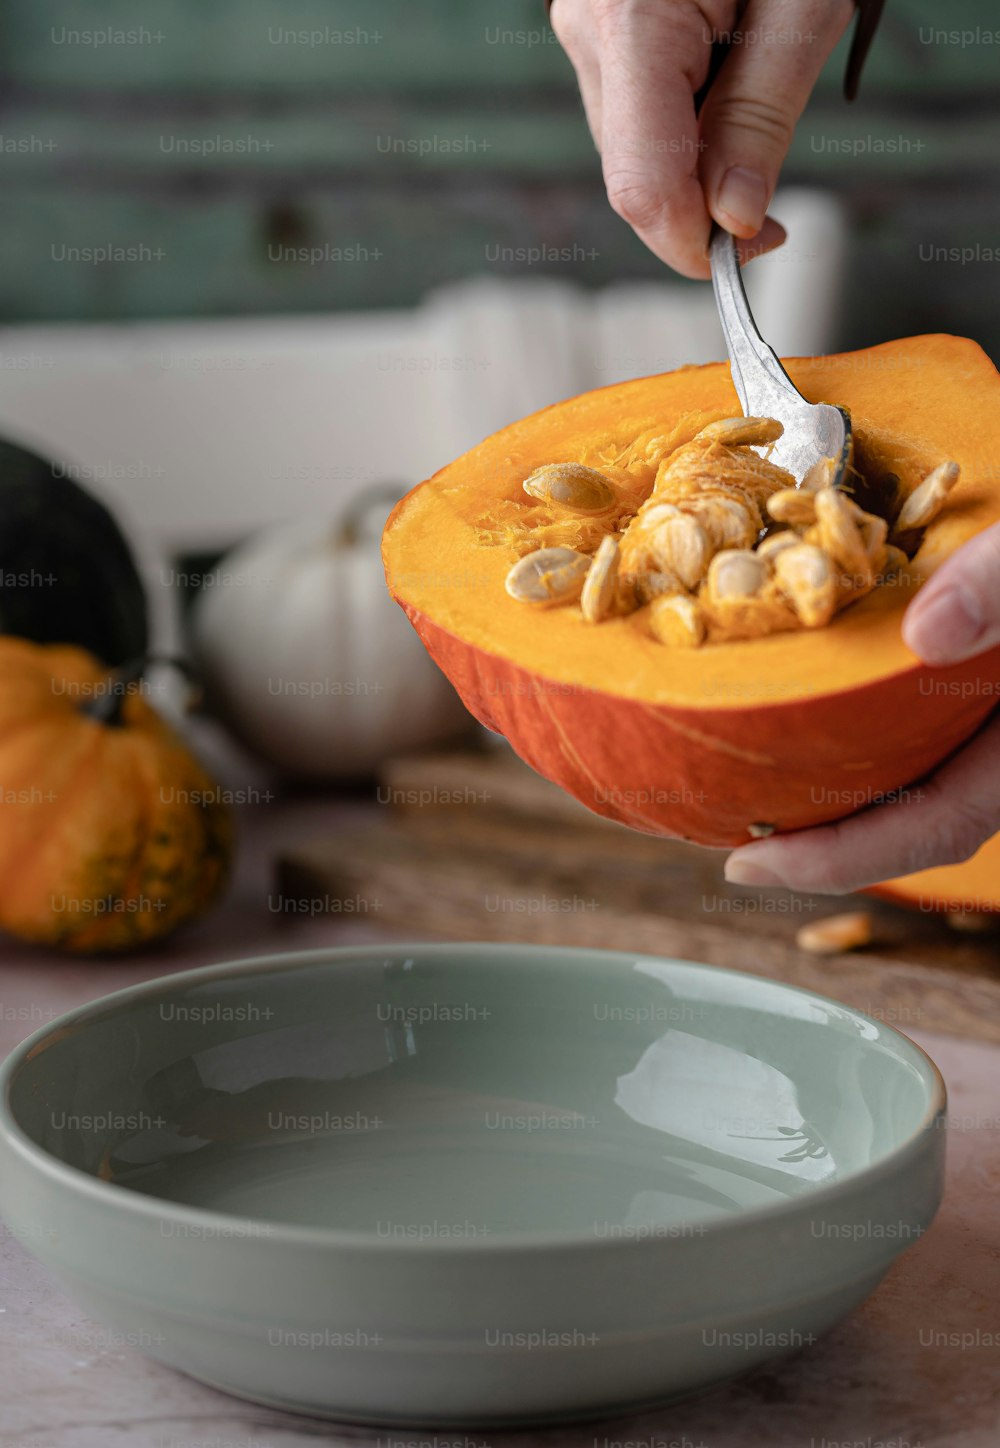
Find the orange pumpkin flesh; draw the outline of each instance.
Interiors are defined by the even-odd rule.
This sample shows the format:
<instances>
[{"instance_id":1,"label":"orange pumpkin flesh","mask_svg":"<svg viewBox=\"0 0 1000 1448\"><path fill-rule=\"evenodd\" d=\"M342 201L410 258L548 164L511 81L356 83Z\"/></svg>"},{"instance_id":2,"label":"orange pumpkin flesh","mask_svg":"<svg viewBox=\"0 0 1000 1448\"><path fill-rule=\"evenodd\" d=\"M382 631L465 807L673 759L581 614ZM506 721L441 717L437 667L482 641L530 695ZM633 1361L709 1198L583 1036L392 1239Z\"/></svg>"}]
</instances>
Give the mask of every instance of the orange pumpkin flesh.
<instances>
[{"instance_id":1,"label":"orange pumpkin flesh","mask_svg":"<svg viewBox=\"0 0 1000 1448\"><path fill-rule=\"evenodd\" d=\"M589 626L575 606L536 611L504 594L504 578L518 553L512 545L484 539L484 529L523 498L522 479L552 461L588 461L601 446L622 447L654 427L684 442L709 421L740 413L726 364L714 364L621 384L556 404L497 433L406 495L388 521L383 546L388 584L437 662L482 724L505 735L527 763L596 811L635 828L724 847L746 842L755 824L793 831L839 818L921 777L972 734L990 711L1000 689L1000 649L947 670L927 669L900 642L900 619L917 586L967 539L1000 518L996 463L1000 442L1000 377L982 350L970 340L933 334L853 353L788 361L788 371L805 396L850 408L861 459L898 476L905 492L946 457L961 464L961 477L943 512L928 526L904 581L882 585L822 628L688 650L668 649L648 635L637 614Z\"/></svg>"},{"instance_id":2,"label":"orange pumpkin flesh","mask_svg":"<svg viewBox=\"0 0 1000 1448\"><path fill-rule=\"evenodd\" d=\"M81 648L57 645L41 646L4 636L0 648L0 926L23 939L77 952L112 951L134 947L164 935L208 906L226 879L231 837L228 810L218 801L215 787L180 739L136 691L125 694L118 723L108 724L89 716L81 706L107 692L109 672Z\"/></svg>"}]
</instances>

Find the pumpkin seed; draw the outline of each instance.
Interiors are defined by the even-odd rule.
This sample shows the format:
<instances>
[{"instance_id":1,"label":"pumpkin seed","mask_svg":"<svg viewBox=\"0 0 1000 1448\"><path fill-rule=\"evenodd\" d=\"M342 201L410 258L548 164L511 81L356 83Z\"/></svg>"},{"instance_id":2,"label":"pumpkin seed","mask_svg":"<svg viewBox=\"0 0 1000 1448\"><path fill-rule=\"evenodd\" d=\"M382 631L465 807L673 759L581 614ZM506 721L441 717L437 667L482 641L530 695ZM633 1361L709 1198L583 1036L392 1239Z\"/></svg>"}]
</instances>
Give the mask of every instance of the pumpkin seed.
<instances>
[{"instance_id":1,"label":"pumpkin seed","mask_svg":"<svg viewBox=\"0 0 1000 1448\"><path fill-rule=\"evenodd\" d=\"M879 581L907 567L908 555L893 538L923 526L935 516L959 476L958 464L949 461L934 469L902 504L894 528L835 485L835 459L819 459L800 482L759 452L782 436L782 424L767 417L730 417L711 422L681 447L650 429L630 447L591 454L599 463L627 470L633 462L655 475L650 493L635 512L634 491L620 498L612 478L598 469L572 462L548 464L535 470L522 484L529 497L590 517L551 517L526 529L526 538L545 545L513 565L506 588L514 598L540 606L580 601L583 618L593 623L646 606L652 634L666 643L695 648L705 641L757 638L789 629L823 627L837 610L870 592ZM865 503L876 497L874 485L855 473ZM890 508L882 490L877 506Z\"/></svg>"},{"instance_id":2,"label":"pumpkin seed","mask_svg":"<svg viewBox=\"0 0 1000 1448\"><path fill-rule=\"evenodd\" d=\"M958 463L948 461L936 467L906 499L894 524L894 535L915 528L923 528L936 517L959 476L960 470Z\"/></svg>"},{"instance_id":3,"label":"pumpkin seed","mask_svg":"<svg viewBox=\"0 0 1000 1448\"><path fill-rule=\"evenodd\" d=\"M696 496L678 503L679 508L697 518L715 549L734 548L738 549L749 548L755 540L759 531L759 513L747 499L714 492L708 495Z\"/></svg>"},{"instance_id":4,"label":"pumpkin seed","mask_svg":"<svg viewBox=\"0 0 1000 1448\"><path fill-rule=\"evenodd\" d=\"M759 556L766 557L772 559L779 552L787 548L796 546L802 542L801 535L789 528L784 530L772 533L763 538L755 550Z\"/></svg>"},{"instance_id":5,"label":"pumpkin seed","mask_svg":"<svg viewBox=\"0 0 1000 1448\"><path fill-rule=\"evenodd\" d=\"M835 458L823 458L812 464L803 477L799 489L809 492L815 492L833 485L835 474Z\"/></svg>"},{"instance_id":6,"label":"pumpkin seed","mask_svg":"<svg viewBox=\"0 0 1000 1448\"><path fill-rule=\"evenodd\" d=\"M633 581L637 599L643 604L649 603L658 597L670 594L684 594L686 590L678 577L672 572L661 570L642 574Z\"/></svg>"},{"instance_id":7,"label":"pumpkin seed","mask_svg":"<svg viewBox=\"0 0 1000 1448\"><path fill-rule=\"evenodd\" d=\"M907 554L901 549L891 544L887 544L881 570L883 576L890 576L905 569L910 561Z\"/></svg>"},{"instance_id":8,"label":"pumpkin seed","mask_svg":"<svg viewBox=\"0 0 1000 1448\"><path fill-rule=\"evenodd\" d=\"M547 606L572 603L580 597L591 562L588 556L568 547L538 549L517 561L507 574L505 585L508 595L519 601L537 606Z\"/></svg>"},{"instance_id":9,"label":"pumpkin seed","mask_svg":"<svg viewBox=\"0 0 1000 1448\"><path fill-rule=\"evenodd\" d=\"M774 576L779 588L788 600L800 621L808 628L824 626L833 615L837 596L837 583L830 559L823 550L810 543L802 542L777 553L773 558Z\"/></svg>"},{"instance_id":10,"label":"pumpkin seed","mask_svg":"<svg viewBox=\"0 0 1000 1448\"><path fill-rule=\"evenodd\" d=\"M655 556L658 568L675 574L686 588L693 589L699 584L705 573L713 552L709 537L697 518L670 505L664 505L669 507L669 514L663 518L658 517L649 535L649 545Z\"/></svg>"},{"instance_id":11,"label":"pumpkin seed","mask_svg":"<svg viewBox=\"0 0 1000 1448\"><path fill-rule=\"evenodd\" d=\"M872 918L869 912L859 911L830 916L800 927L796 935L796 944L800 949L817 954L837 954L870 944L873 935Z\"/></svg>"},{"instance_id":12,"label":"pumpkin seed","mask_svg":"<svg viewBox=\"0 0 1000 1448\"><path fill-rule=\"evenodd\" d=\"M619 563L619 547L616 539L610 535L603 538L587 572L581 595L581 607L584 619L591 623L600 622L610 614L616 599Z\"/></svg>"},{"instance_id":13,"label":"pumpkin seed","mask_svg":"<svg viewBox=\"0 0 1000 1448\"><path fill-rule=\"evenodd\" d=\"M767 511L774 520L798 526L808 526L813 524L816 518L815 495L808 490L793 488L778 490L767 499L766 505Z\"/></svg>"},{"instance_id":14,"label":"pumpkin seed","mask_svg":"<svg viewBox=\"0 0 1000 1448\"><path fill-rule=\"evenodd\" d=\"M765 561L752 551L732 549L718 552L711 562L705 582L704 588L713 599L751 598L759 593L767 578L767 567Z\"/></svg>"},{"instance_id":15,"label":"pumpkin seed","mask_svg":"<svg viewBox=\"0 0 1000 1448\"><path fill-rule=\"evenodd\" d=\"M833 488L825 488L814 494L819 545L823 550L854 579L861 580L869 575L870 569L868 553L858 525L857 510L840 490Z\"/></svg>"},{"instance_id":16,"label":"pumpkin seed","mask_svg":"<svg viewBox=\"0 0 1000 1448\"><path fill-rule=\"evenodd\" d=\"M734 417L715 421L699 431L696 438L723 443L728 446L755 446L773 443L781 437L784 430L782 424L774 419L762 417Z\"/></svg>"},{"instance_id":17,"label":"pumpkin seed","mask_svg":"<svg viewBox=\"0 0 1000 1448\"><path fill-rule=\"evenodd\" d=\"M530 496L542 502L554 503L580 513L599 513L610 509L615 501L615 491L605 475L598 470L576 463L547 464L535 470L523 483L523 489Z\"/></svg>"},{"instance_id":18,"label":"pumpkin seed","mask_svg":"<svg viewBox=\"0 0 1000 1448\"><path fill-rule=\"evenodd\" d=\"M776 828L775 824L767 822L755 822L747 826L747 833L753 838L767 838L771 836L776 832Z\"/></svg>"},{"instance_id":19,"label":"pumpkin seed","mask_svg":"<svg viewBox=\"0 0 1000 1448\"><path fill-rule=\"evenodd\" d=\"M876 574L884 569L888 525L885 519L873 514L862 514L859 528L864 546L871 566Z\"/></svg>"},{"instance_id":20,"label":"pumpkin seed","mask_svg":"<svg viewBox=\"0 0 1000 1448\"><path fill-rule=\"evenodd\" d=\"M649 621L653 632L659 641L670 646L698 647L703 643L706 633L705 621L697 602L686 595L674 595L657 598L650 606Z\"/></svg>"}]
</instances>

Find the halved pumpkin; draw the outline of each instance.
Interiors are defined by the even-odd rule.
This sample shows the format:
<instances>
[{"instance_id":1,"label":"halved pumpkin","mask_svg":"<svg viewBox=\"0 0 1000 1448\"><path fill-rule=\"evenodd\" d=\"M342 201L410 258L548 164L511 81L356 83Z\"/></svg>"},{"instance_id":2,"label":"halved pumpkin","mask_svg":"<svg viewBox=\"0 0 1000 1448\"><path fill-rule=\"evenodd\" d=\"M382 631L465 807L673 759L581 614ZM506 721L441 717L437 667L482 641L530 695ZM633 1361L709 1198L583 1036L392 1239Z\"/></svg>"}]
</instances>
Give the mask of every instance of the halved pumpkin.
<instances>
[{"instance_id":1,"label":"halved pumpkin","mask_svg":"<svg viewBox=\"0 0 1000 1448\"><path fill-rule=\"evenodd\" d=\"M434 658L482 724L505 735L527 763L596 811L640 830L682 837L712 846L737 846L763 830L793 831L842 817L922 777L977 730L1000 694L1000 648L947 670L927 668L900 641L900 618L920 583L971 536L1000 519L1000 378L986 354L971 340L931 334L842 355L788 360L787 370L806 397L848 407L856 436L855 462L877 496L879 478L892 475L902 497L945 458L960 463L960 479L943 510L914 543L912 561L901 582L876 588L825 626L693 649L669 649L651 635L639 612L590 625L577 606L534 610L506 594L505 577L523 549L509 527L531 503L521 484L536 468L555 462L587 462L656 429L679 447L711 421L740 413L727 364L694 367L601 389L548 408L502 430L407 494L389 518L382 545L388 583Z\"/></svg>"}]
</instances>

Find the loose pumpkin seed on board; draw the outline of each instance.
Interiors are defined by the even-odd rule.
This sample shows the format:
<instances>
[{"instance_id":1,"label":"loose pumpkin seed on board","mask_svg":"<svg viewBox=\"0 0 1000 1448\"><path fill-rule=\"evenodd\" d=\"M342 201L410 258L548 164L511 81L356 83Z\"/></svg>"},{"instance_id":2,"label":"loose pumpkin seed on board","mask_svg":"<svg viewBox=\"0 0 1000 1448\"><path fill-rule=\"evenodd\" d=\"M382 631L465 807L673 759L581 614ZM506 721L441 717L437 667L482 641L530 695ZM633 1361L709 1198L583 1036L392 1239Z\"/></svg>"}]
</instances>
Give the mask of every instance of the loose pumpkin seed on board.
<instances>
[{"instance_id":1,"label":"loose pumpkin seed on board","mask_svg":"<svg viewBox=\"0 0 1000 1448\"><path fill-rule=\"evenodd\" d=\"M871 914L864 911L833 915L802 926L796 934L796 943L801 949L814 954L836 954L860 948L872 942L873 934L873 924Z\"/></svg>"}]
</instances>

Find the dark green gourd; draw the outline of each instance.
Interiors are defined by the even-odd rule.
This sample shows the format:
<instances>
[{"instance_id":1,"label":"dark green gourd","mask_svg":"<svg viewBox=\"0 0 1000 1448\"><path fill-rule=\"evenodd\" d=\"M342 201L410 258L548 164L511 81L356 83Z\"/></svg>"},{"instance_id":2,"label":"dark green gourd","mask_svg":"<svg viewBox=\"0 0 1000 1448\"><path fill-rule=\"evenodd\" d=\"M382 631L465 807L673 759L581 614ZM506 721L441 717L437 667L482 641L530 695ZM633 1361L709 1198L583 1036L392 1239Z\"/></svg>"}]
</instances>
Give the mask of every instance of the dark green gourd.
<instances>
[{"instance_id":1,"label":"dark green gourd","mask_svg":"<svg viewBox=\"0 0 1000 1448\"><path fill-rule=\"evenodd\" d=\"M0 632L42 643L71 643L87 649L109 666L117 666L147 653L148 619L145 591L130 548L109 510L74 479L63 474L58 466L19 446L0 440Z\"/></svg>"}]
</instances>

